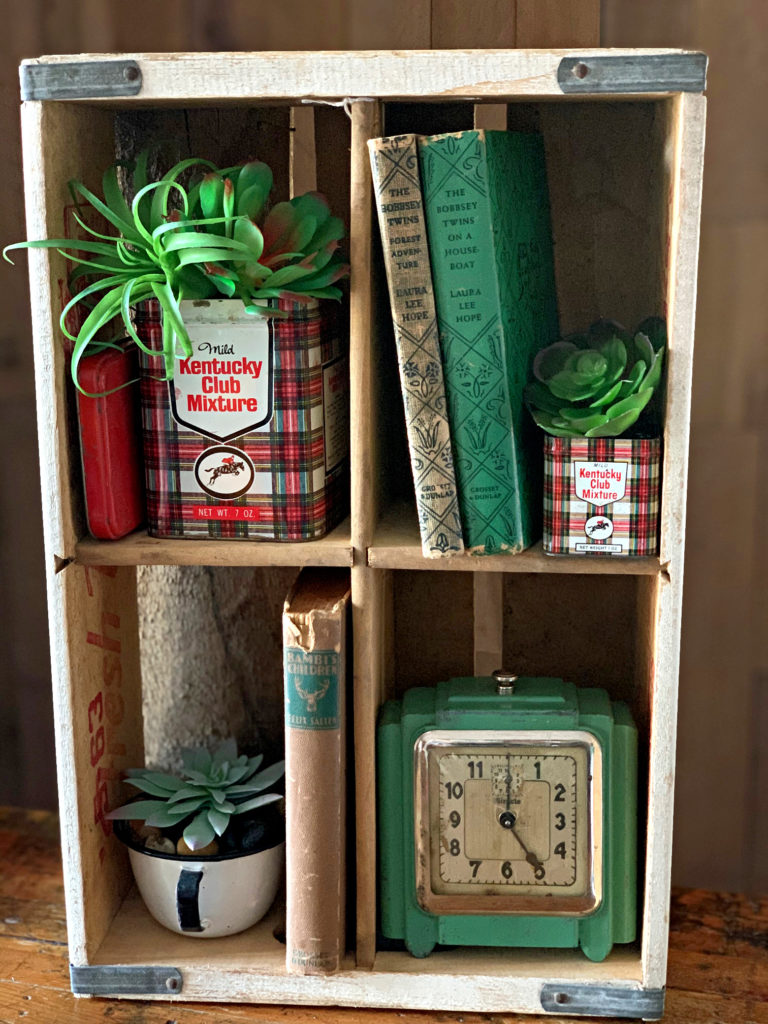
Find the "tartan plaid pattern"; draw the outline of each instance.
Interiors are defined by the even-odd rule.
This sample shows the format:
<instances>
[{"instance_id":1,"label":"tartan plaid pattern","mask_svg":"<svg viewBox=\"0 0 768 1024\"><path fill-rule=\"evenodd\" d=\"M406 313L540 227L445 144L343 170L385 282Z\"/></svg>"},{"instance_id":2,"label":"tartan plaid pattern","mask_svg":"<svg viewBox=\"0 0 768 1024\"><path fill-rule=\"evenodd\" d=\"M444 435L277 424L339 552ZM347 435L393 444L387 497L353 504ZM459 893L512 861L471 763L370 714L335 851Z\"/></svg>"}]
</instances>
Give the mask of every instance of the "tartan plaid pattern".
<instances>
[{"instance_id":1,"label":"tartan plaid pattern","mask_svg":"<svg viewBox=\"0 0 768 1024\"><path fill-rule=\"evenodd\" d=\"M544 447L544 552L551 554L573 554L633 556L654 555L658 549L657 535L659 508L661 439L607 438L561 438L546 436ZM609 504L597 505L578 497L576 490L576 479L580 463L626 464L626 483L623 497Z\"/></svg>"},{"instance_id":2,"label":"tartan plaid pattern","mask_svg":"<svg viewBox=\"0 0 768 1024\"><path fill-rule=\"evenodd\" d=\"M343 458L327 472L323 401L323 374L326 363L343 358L346 384L346 348L342 344L335 307L329 303L301 304L280 300L280 308L291 312L287 319L272 318L274 371L273 388L273 415L267 426L220 443L179 424L172 416L167 382L157 379L164 374L162 357L142 356L141 398L149 535L160 537L255 539L295 541L318 539L339 523L347 513L349 498L348 458ZM195 486L194 465L204 450L223 445L245 452L255 471L254 484L246 494L236 498L213 497ZM162 350L162 313L157 301L144 302L135 315L137 332L149 349ZM223 514L233 518L216 519Z\"/></svg>"}]
</instances>

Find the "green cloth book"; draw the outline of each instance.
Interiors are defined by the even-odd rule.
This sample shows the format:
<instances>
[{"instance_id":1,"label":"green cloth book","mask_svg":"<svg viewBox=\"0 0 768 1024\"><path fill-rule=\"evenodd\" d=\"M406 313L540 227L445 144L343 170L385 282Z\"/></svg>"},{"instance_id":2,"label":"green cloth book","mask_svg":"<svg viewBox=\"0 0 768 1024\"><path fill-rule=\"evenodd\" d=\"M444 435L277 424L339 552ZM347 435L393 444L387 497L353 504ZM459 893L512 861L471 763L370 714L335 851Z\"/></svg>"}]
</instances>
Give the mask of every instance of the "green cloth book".
<instances>
[{"instance_id":1,"label":"green cloth book","mask_svg":"<svg viewBox=\"0 0 768 1024\"><path fill-rule=\"evenodd\" d=\"M456 133L419 137L419 157L437 314L462 519L467 547L472 554L518 553L540 538L542 446L522 400L534 353L559 337L547 178L542 137L534 133L470 130Z\"/></svg>"}]
</instances>

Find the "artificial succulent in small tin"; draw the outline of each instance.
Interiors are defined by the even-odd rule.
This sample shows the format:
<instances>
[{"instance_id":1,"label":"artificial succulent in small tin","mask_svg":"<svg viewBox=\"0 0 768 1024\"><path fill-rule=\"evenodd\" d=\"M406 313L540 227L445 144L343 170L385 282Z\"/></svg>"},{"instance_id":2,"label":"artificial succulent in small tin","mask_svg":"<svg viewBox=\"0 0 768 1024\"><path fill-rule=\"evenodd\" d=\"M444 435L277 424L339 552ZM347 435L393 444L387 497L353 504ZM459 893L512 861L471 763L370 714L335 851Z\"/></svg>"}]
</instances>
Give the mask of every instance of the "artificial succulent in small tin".
<instances>
[{"instance_id":1,"label":"artificial succulent in small tin","mask_svg":"<svg viewBox=\"0 0 768 1024\"><path fill-rule=\"evenodd\" d=\"M601 320L592 325L586 333L569 336L543 349L536 355L533 365L534 380L525 388L525 400L537 425L550 435L562 437L619 437L632 427L649 404L661 380L667 338L665 322L656 316L643 321L632 335L615 321Z\"/></svg>"},{"instance_id":2,"label":"artificial succulent in small tin","mask_svg":"<svg viewBox=\"0 0 768 1024\"><path fill-rule=\"evenodd\" d=\"M132 801L109 812L107 818L114 820L143 820L147 826L171 830L185 822L182 839L191 852L207 849L230 828L233 817L263 808L282 799L280 792L264 792L283 777L285 765L283 760L259 771L264 755L250 756L238 755L235 740L229 739L222 742L212 754L204 746L182 750L183 769L178 775L145 769L129 769L125 774L128 783L155 799Z\"/></svg>"}]
</instances>

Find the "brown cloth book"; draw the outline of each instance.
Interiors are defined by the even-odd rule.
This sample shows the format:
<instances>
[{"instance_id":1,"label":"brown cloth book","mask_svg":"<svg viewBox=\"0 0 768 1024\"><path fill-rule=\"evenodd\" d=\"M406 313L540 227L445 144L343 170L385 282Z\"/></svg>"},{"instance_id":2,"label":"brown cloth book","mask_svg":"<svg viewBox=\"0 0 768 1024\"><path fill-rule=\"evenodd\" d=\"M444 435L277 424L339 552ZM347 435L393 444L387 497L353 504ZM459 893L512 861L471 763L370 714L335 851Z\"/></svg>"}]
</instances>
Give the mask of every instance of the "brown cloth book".
<instances>
[{"instance_id":1,"label":"brown cloth book","mask_svg":"<svg viewBox=\"0 0 768 1024\"><path fill-rule=\"evenodd\" d=\"M303 569L285 602L283 621L286 740L286 871L287 875L286 966L288 973L307 975L328 974L337 971L345 950L346 830L346 648L348 611L350 604L350 575L347 570Z\"/></svg>"}]
</instances>

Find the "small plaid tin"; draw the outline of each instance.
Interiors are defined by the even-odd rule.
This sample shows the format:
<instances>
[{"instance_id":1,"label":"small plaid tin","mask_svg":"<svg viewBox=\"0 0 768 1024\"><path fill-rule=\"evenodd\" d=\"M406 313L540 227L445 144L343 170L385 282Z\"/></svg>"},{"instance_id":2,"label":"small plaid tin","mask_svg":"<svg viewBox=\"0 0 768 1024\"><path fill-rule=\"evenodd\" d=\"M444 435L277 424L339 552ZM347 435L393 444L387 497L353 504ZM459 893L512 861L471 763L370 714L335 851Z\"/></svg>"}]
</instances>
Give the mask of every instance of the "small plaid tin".
<instances>
[{"instance_id":1,"label":"small plaid tin","mask_svg":"<svg viewBox=\"0 0 768 1024\"><path fill-rule=\"evenodd\" d=\"M141 391L148 520L148 532L155 537L253 539L292 541L317 539L336 526L347 513L349 486L348 457L348 362L333 303L302 304L280 301L280 308L290 311L288 318L266 318L247 314L237 299L182 303L182 315L194 348L190 358L177 351L173 381L165 382L162 356L143 356ZM162 316L158 302L147 302L136 313L136 330L149 349L162 350Z\"/></svg>"},{"instance_id":2,"label":"small plaid tin","mask_svg":"<svg viewBox=\"0 0 768 1024\"><path fill-rule=\"evenodd\" d=\"M661 442L659 438L644 439L626 438L561 438L546 436L544 446L544 549L545 553L609 556L640 556L657 554L657 532L659 511Z\"/></svg>"}]
</instances>

